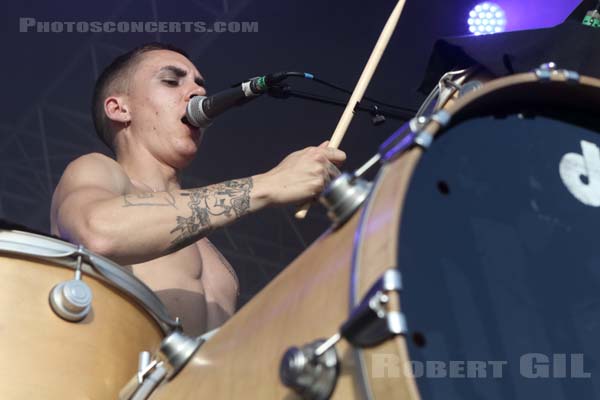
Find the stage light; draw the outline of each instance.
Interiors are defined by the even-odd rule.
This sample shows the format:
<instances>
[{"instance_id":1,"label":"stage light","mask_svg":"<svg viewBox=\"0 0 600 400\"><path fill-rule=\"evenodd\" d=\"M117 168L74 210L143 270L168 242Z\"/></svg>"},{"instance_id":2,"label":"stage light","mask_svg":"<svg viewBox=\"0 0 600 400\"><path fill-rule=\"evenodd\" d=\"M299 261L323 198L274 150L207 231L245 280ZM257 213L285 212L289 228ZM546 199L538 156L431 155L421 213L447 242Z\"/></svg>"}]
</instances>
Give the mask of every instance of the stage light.
<instances>
[{"instance_id":1,"label":"stage light","mask_svg":"<svg viewBox=\"0 0 600 400\"><path fill-rule=\"evenodd\" d=\"M469 13L468 20L469 31L475 35L480 35L498 33L504 31L506 26L506 18L504 10L497 4L489 2L485 2L475 6Z\"/></svg>"}]
</instances>

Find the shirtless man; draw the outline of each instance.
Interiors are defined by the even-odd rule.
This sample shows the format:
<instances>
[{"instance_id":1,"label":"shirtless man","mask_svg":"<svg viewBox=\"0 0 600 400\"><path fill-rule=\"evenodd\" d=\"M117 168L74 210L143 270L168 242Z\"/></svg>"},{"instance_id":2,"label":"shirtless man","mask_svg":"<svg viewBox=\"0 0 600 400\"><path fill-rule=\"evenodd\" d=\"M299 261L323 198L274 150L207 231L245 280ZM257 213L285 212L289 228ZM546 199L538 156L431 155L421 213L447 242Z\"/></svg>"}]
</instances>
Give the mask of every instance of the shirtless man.
<instances>
[{"instance_id":1,"label":"shirtless man","mask_svg":"<svg viewBox=\"0 0 600 400\"><path fill-rule=\"evenodd\" d=\"M52 199L51 216L52 233L107 257L122 265L131 266L133 273L156 293L174 317L179 316L186 333L196 335L218 327L235 312L238 284L233 270L224 258L205 237L212 230L226 225L247 214L269 206L304 202L315 197L336 174L335 164L343 163L345 156L344 152L327 147L327 143L292 153L273 169L265 173L200 188L180 189L179 173L193 160L204 132L186 123L184 117L187 103L194 96L205 95L204 80L191 61L180 50L160 44L151 44L133 50L118 58L105 70L96 83L93 108L94 123L100 136L114 151L116 160L97 153L87 154L71 162L65 170Z\"/></svg>"}]
</instances>

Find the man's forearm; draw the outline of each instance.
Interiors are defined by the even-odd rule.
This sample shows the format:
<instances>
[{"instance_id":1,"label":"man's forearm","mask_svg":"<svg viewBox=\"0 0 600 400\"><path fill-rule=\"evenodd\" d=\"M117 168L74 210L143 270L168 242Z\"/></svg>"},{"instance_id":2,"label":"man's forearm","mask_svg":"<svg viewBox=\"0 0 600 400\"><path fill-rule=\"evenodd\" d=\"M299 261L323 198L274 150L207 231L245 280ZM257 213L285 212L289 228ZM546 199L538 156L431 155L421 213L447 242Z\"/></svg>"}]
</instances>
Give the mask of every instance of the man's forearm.
<instances>
[{"instance_id":1,"label":"man's forearm","mask_svg":"<svg viewBox=\"0 0 600 400\"><path fill-rule=\"evenodd\" d=\"M224 226L249 213L265 207L268 202L265 193L260 184L260 176L237 179L205 187L176 191L134 194L126 194L117 198L105 201L95 207L89 222L90 230L88 237L99 236L104 244L97 251L123 264L131 264L143 262L178 250L191 244L210 233L214 229Z\"/></svg>"},{"instance_id":2,"label":"man's forearm","mask_svg":"<svg viewBox=\"0 0 600 400\"><path fill-rule=\"evenodd\" d=\"M216 227L221 226L245 215L250 211L251 194L253 187L253 181L251 177L237 180L233 180L207 187L180 192L179 196L187 197L187 209L176 217L176 226L169 232L176 235L169 246L168 251L174 251L186 246L204 236Z\"/></svg>"}]
</instances>

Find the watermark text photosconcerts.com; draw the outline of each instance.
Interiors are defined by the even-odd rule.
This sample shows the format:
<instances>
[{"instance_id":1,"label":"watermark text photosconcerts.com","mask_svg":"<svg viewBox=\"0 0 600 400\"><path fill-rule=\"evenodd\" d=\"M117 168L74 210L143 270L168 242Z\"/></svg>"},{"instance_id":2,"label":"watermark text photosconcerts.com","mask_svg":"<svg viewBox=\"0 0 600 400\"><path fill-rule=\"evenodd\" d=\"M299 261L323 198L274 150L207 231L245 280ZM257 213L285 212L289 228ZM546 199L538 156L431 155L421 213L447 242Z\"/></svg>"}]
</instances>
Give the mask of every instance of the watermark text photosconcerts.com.
<instances>
[{"instance_id":1,"label":"watermark text photosconcerts.com","mask_svg":"<svg viewBox=\"0 0 600 400\"><path fill-rule=\"evenodd\" d=\"M29 17L21 17L19 20L19 32L26 33L158 33L254 33L258 32L258 21L217 21L213 22L197 21L39 21L35 18Z\"/></svg>"}]
</instances>

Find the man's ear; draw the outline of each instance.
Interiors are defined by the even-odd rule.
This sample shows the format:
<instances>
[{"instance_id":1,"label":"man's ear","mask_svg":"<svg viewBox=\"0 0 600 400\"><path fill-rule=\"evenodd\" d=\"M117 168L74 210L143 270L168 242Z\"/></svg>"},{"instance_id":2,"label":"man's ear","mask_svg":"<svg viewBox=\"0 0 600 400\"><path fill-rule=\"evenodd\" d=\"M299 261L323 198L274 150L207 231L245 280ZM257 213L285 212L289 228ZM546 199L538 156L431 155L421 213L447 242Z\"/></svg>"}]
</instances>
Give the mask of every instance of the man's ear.
<instances>
[{"instance_id":1,"label":"man's ear","mask_svg":"<svg viewBox=\"0 0 600 400\"><path fill-rule=\"evenodd\" d=\"M104 109L107 116L112 121L126 124L130 122L131 118L130 112L124 96L110 96L105 99L104 104Z\"/></svg>"}]
</instances>

